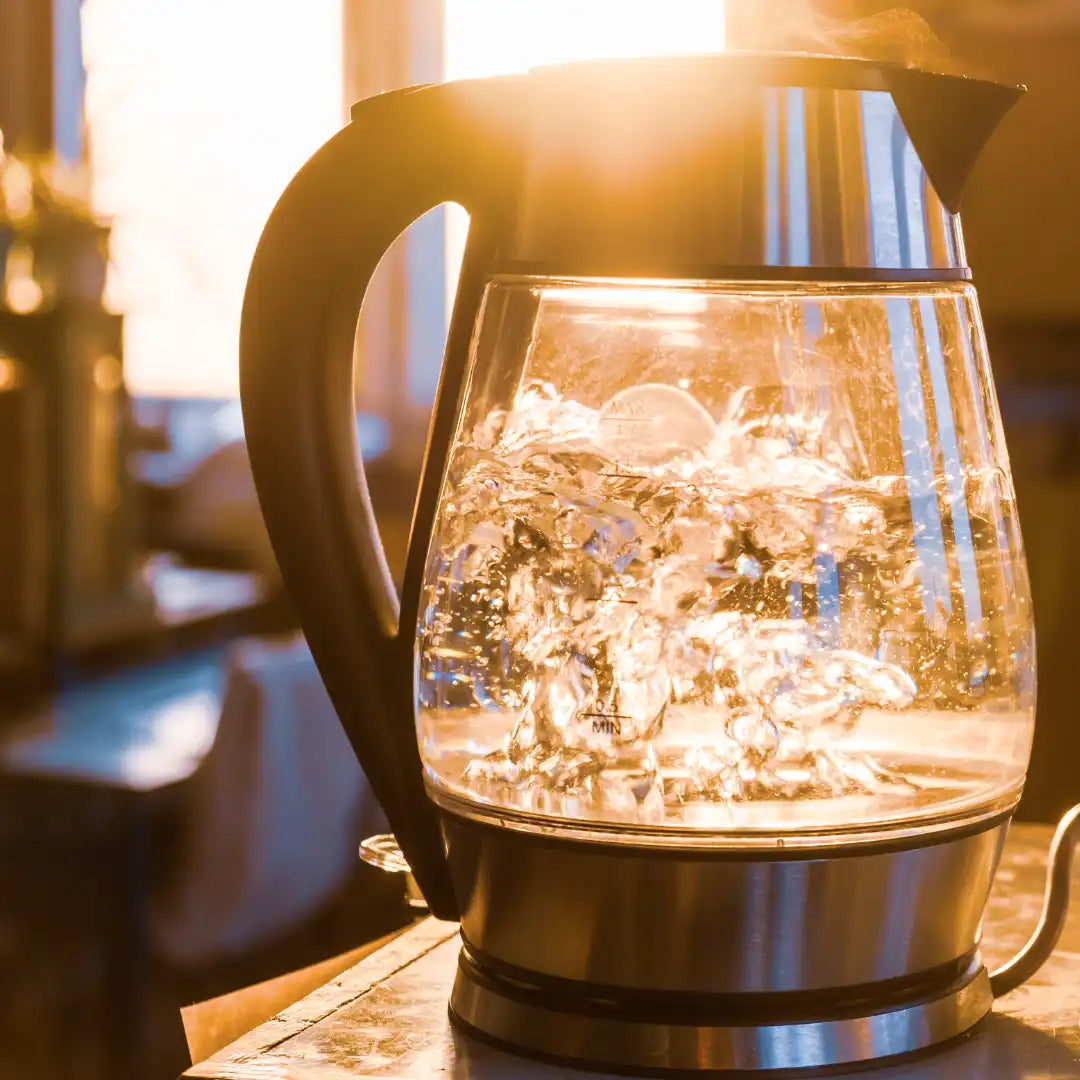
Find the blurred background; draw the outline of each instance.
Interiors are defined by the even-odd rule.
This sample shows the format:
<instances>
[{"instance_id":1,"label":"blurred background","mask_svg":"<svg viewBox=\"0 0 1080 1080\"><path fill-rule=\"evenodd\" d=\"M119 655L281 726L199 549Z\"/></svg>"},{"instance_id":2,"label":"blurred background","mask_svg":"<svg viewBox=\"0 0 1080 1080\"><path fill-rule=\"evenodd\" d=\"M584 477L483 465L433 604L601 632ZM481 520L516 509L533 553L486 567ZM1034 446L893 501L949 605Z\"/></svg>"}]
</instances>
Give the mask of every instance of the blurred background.
<instances>
[{"instance_id":1,"label":"blurred background","mask_svg":"<svg viewBox=\"0 0 1080 1080\"><path fill-rule=\"evenodd\" d=\"M177 1075L188 1062L179 1008L359 948L413 918L401 879L361 865L356 845L385 826L342 736L280 588L248 473L237 394L236 338L247 266L272 203L304 159L343 123L353 100L406 84L513 71L558 59L747 47L878 50L882 55L909 56L1029 85L1031 93L1003 123L980 163L963 209L969 253L983 305L1033 581L1039 648L1038 737L1021 815L1048 822L1080 797L1070 664L1080 636L1069 620L1080 577L1073 547L1080 518L1080 124L1080 0L920 0L867 44L851 24L893 5L850 0L671 0L0 0L0 809L0 1078L151 1080ZM454 208L439 208L414 225L384 259L357 332L357 430L392 569L400 568L466 223Z\"/></svg>"}]
</instances>

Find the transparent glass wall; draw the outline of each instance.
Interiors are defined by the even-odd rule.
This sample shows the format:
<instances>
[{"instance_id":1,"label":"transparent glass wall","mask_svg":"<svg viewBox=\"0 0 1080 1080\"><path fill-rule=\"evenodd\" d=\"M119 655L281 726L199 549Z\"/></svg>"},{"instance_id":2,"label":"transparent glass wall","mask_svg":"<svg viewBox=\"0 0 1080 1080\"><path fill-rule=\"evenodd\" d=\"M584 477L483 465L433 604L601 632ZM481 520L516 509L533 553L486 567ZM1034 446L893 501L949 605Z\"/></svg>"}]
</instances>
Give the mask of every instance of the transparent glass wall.
<instances>
[{"instance_id":1,"label":"transparent glass wall","mask_svg":"<svg viewBox=\"0 0 1080 1080\"><path fill-rule=\"evenodd\" d=\"M657 286L506 278L489 286L431 548L417 643L417 714L421 749L432 788L471 813L566 819L635 831L679 830L719 838L831 835L974 817L1009 805L1019 796L1031 738L1034 698L1032 622L1014 498L973 289L966 287Z\"/></svg>"}]
</instances>

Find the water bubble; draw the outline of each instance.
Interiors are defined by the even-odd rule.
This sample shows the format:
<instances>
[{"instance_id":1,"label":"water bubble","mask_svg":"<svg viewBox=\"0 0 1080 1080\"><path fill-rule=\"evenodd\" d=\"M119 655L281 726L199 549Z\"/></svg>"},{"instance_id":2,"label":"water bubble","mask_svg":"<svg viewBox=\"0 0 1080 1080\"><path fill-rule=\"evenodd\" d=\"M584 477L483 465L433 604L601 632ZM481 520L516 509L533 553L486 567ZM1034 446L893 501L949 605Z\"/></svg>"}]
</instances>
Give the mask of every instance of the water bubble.
<instances>
[{"instance_id":1,"label":"water bubble","mask_svg":"<svg viewBox=\"0 0 1080 1080\"><path fill-rule=\"evenodd\" d=\"M757 580L761 577L762 571L761 565L758 559L751 555L745 553L740 555L736 561L736 570L742 576L751 580Z\"/></svg>"}]
</instances>

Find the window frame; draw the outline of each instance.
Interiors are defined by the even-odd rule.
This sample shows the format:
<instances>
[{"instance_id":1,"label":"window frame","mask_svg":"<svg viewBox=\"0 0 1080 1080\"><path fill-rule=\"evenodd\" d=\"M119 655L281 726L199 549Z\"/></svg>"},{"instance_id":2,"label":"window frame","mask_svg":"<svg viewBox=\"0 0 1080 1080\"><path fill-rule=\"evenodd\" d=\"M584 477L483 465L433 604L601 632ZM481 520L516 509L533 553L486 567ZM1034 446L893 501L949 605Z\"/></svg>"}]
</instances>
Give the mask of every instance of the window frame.
<instances>
[{"instance_id":1,"label":"window frame","mask_svg":"<svg viewBox=\"0 0 1080 1080\"><path fill-rule=\"evenodd\" d=\"M433 398L442 361L447 325L446 234L445 209L439 208L422 218L387 251L369 288L358 327L355 354L358 409L386 418L389 426L389 454L406 462L416 462L426 442L431 403L416 391L426 380ZM410 85L440 81L443 76L444 0L343 0L344 95L346 120L352 103L377 94Z\"/></svg>"}]
</instances>

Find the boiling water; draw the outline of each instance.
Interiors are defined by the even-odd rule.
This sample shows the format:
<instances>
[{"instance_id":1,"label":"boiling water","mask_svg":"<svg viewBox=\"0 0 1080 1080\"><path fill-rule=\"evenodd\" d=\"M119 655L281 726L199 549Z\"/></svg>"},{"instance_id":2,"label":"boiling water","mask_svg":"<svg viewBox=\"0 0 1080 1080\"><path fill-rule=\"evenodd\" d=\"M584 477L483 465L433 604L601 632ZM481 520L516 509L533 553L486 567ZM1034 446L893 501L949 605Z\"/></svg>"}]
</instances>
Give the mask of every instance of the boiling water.
<instances>
[{"instance_id":1,"label":"boiling water","mask_svg":"<svg viewBox=\"0 0 1080 1080\"><path fill-rule=\"evenodd\" d=\"M1012 719L999 643L955 613L927 608L907 485L902 475L855 479L830 454L813 419L746 418L738 395L719 421L676 386L648 384L620 392L600 410L561 397L549 385L532 384L519 393L511 410L494 410L455 447L429 569L418 661L421 740L433 779L471 799L512 809L589 820L713 828L828 827L941 812L1000 795L1003 764L1023 756ZM972 536L996 552L986 477L968 476Z\"/></svg>"}]
</instances>

